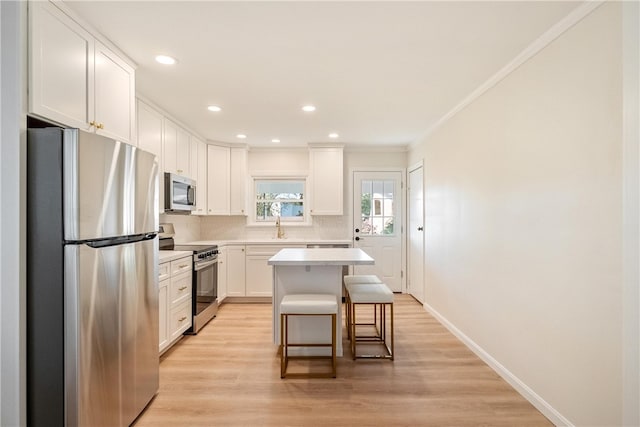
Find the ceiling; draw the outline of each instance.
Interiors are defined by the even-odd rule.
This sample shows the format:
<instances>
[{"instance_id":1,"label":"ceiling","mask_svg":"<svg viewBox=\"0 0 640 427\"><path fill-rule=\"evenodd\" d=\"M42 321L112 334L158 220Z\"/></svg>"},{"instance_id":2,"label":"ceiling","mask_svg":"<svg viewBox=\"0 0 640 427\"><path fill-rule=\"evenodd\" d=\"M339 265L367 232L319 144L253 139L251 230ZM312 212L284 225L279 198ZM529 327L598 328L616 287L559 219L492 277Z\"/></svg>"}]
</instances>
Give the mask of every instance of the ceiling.
<instances>
[{"instance_id":1,"label":"ceiling","mask_svg":"<svg viewBox=\"0 0 640 427\"><path fill-rule=\"evenodd\" d=\"M73 1L66 4L137 63L137 92L157 104L196 133L210 141L247 143L251 146L298 146L313 142L334 142L385 146L406 145L418 139L438 120L580 3L553 1L444 2L354 1L343 2L321 1L248 2L242 1ZM177 57L177 65L163 66L153 59L158 53ZM306 114L300 108L307 104L316 105L316 112ZM223 107L219 113L208 112L207 105ZM332 131L340 135L335 140L327 137ZM244 141L235 137L240 133L248 135ZM281 141L278 145L271 142L275 137Z\"/></svg>"}]
</instances>

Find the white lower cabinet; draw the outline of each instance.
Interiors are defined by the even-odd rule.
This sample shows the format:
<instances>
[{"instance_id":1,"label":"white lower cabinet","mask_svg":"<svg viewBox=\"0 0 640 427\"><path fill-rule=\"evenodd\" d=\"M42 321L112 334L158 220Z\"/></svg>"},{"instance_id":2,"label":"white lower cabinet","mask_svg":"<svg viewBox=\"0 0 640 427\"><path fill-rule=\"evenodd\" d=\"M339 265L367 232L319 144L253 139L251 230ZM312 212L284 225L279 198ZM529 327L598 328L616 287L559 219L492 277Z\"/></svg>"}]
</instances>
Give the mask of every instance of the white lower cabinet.
<instances>
[{"instance_id":1,"label":"white lower cabinet","mask_svg":"<svg viewBox=\"0 0 640 427\"><path fill-rule=\"evenodd\" d=\"M279 251L284 248L303 248L307 246L303 245L286 245L249 245L243 246L236 245L224 247L227 251L226 257L227 261L226 278L227 296L232 297L272 297L272 267L268 265L268 260Z\"/></svg>"},{"instance_id":2,"label":"white lower cabinet","mask_svg":"<svg viewBox=\"0 0 640 427\"><path fill-rule=\"evenodd\" d=\"M192 259L190 255L173 261L161 263L159 267L159 349L161 354L175 343L192 324Z\"/></svg>"},{"instance_id":3,"label":"white lower cabinet","mask_svg":"<svg viewBox=\"0 0 640 427\"><path fill-rule=\"evenodd\" d=\"M230 245L225 247L227 264L227 296L231 297L240 296L245 296L245 245Z\"/></svg>"},{"instance_id":4,"label":"white lower cabinet","mask_svg":"<svg viewBox=\"0 0 640 427\"><path fill-rule=\"evenodd\" d=\"M159 351L161 352L168 347L169 341L167 300L168 302L168 290L170 286L170 279L166 279L159 282Z\"/></svg>"},{"instance_id":5,"label":"white lower cabinet","mask_svg":"<svg viewBox=\"0 0 640 427\"><path fill-rule=\"evenodd\" d=\"M223 302L227 296L227 263L227 252L226 247L220 247L218 255L218 287L217 291L219 303Z\"/></svg>"}]
</instances>

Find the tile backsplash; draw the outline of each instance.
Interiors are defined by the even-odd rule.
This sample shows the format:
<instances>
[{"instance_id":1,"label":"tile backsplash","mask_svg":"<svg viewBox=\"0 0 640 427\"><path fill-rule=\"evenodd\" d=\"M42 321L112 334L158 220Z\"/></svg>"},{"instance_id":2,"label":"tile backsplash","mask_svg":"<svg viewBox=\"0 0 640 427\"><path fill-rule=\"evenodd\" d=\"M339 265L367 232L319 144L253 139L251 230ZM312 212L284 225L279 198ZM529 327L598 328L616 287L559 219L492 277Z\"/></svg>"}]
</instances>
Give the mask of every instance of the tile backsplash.
<instances>
[{"instance_id":1,"label":"tile backsplash","mask_svg":"<svg viewBox=\"0 0 640 427\"><path fill-rule=\"evenodd\" d=\"M175 242L180 243L202 240L265 239L275 237L276 231L275 226L246 226L246 217L240 216L206 216L184 215L174 215L160 214L160 223L173 223L175 230ZM349 239L351 238L347 216L318 216L313 218L313 224L309 226L294 226L289 224L283 225L286 237L291 238Z\"/></svg>"},{"instance_id":2,"label":"tile backsplash","mask_svg":"<svg viewBox=\"0 0 640 427\"><path fill-rule=\"evenodd\" d=\"M176 215L160 214L159 221L161 223L170 223L174 225L175 233L175 238L176 243L184 243L192 241L201 240L201 228L200 217L191 215Z\"/></svg>"}]
</instances>

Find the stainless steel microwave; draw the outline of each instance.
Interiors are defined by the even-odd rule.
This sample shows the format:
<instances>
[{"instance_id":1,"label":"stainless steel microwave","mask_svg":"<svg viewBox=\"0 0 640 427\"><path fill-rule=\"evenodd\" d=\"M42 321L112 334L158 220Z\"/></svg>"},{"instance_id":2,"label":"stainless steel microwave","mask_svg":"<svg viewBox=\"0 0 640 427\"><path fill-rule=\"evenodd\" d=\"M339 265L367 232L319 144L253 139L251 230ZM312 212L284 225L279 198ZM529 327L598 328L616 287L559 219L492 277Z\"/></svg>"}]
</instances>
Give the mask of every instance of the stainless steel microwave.
<instances>
[{"instance_id":1,"label":"stainless steel microwave","mask_svg":"<svg viewBox=\"0 0 640 427\"><path fill-rule=\"evenodd\" d=\"M189 214L195 209L196 199L196 182L186 177L170 173L164 173L164 187L165 191L164 198L164 208L166 213L176 213Z\"/></svg>"}]
</instances>

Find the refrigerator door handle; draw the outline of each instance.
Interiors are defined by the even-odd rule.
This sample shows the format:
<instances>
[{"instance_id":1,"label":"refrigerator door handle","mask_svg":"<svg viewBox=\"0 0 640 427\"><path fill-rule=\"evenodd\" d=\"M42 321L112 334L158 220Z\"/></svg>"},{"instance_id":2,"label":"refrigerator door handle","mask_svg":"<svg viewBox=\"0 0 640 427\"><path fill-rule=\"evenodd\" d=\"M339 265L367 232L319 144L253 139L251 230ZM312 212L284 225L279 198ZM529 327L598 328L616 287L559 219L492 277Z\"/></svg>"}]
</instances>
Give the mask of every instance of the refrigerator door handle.
<instances>
[{"instance_id":1,"label":"refrigerator door handle","mask_svg":"<svg viewBox=\"0 0 640 427\"><path fill-rule=\"evenodd\" d=\"M100 248L125 244L135 243L144 241L153 240L157 235L156 231L155 233L138 234L140 235L118 237L88 241L84 243L93 248Z\"/></svg>"}]
</instances>

